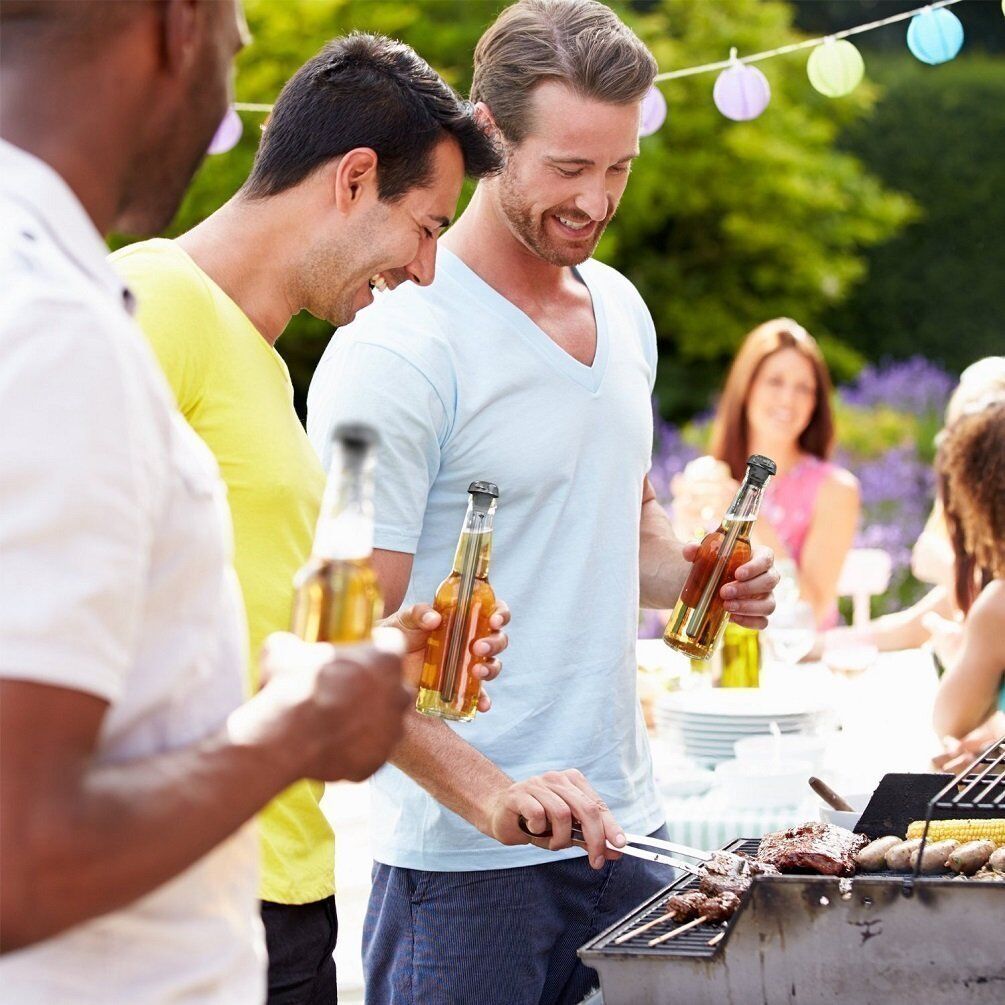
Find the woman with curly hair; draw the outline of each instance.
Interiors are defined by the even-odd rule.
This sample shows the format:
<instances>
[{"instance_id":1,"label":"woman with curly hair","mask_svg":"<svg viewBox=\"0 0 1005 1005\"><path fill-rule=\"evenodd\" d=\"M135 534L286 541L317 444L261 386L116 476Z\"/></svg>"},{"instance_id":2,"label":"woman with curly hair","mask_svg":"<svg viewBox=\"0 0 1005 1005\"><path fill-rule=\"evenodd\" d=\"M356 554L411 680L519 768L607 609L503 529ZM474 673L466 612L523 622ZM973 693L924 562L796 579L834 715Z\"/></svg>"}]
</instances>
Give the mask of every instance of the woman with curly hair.
<instances>
[{"instance_id":1,"label":"woman with curly hair","mask_svg":"<svg viewBox=\"0 0 1005 1005\"><path fill-rule=\"evenodd\" d=\"M999 711L1005 711L1005 401L982 405L978 403L948 429L939 449L936 465L947 526L955 555L955 601L965 616L962 643L957 656L942 679L935 701L933 723L939 737L961 738L985 725Z\"/></svg>"}]
</instances>

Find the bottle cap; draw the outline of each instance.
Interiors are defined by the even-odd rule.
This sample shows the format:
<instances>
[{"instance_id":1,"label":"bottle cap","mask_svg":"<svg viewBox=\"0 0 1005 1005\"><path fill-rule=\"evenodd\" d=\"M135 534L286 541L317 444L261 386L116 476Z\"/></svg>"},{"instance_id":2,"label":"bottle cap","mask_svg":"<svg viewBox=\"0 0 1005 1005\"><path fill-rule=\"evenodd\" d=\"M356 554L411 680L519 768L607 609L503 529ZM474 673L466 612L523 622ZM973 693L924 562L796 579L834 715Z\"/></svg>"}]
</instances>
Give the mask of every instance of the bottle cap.
<instances>
[{"instance_id":1,"label":"bottle cap","mask_svg":"<svg viewBox=\"0 0 1005 1005\"><path fill-rule=\"evenodd\" d=\"M335 426L331 435L332 441L341 444L344 450L355 452L364 452L369 448L376 447L380 441L379 434L373 426L363 423L342 423Z\"/></svg>"},{"instance_id":2,"label":"bottle cap","mask_svg":"<svg viewBox=\"0 0 1005 1005\"><path fill-rule=\"evenodd\" d=\"M468 492L473 495L486 495L497 499L499 496L499 490L497 485L493 483L485 481L474 481L469 485Z\"/></svg>"},{"instance_id":3,"label":"bottle cap","mask_svg":"<svg viewBox=\"0 0 1005 1005\"><path fill-rule=\"evenodd\" d=\"M763 487L767 482L770 477L776 474L777 468L775 462L766 456L757 454L749 456L747 463L748 472L752 482L759 486Z\"/></svg>"}]
</instances>

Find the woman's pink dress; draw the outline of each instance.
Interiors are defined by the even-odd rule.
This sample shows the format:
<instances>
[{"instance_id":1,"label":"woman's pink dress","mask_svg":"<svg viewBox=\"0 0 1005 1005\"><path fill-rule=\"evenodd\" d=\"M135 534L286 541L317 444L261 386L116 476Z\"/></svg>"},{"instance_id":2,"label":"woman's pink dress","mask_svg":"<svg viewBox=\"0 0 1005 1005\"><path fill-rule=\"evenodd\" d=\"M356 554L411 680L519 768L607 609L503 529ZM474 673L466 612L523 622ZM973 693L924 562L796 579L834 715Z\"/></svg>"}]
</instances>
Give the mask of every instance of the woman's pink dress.
<instances>
[{"instance_id":1,"label":"woman's pink dress","mask_svg":"<svg viewBox=\"0 0 1005 1005\"><path fill-rule=\"evenodd\" d=\"M835 465L809 454L800 461L788 472L771 479L762 502L760 517L768 522L800 570L802 551L814 513L821 486ZM837 606L821 627L830 627L838 622Z\"/></svg>"}]
</instances>

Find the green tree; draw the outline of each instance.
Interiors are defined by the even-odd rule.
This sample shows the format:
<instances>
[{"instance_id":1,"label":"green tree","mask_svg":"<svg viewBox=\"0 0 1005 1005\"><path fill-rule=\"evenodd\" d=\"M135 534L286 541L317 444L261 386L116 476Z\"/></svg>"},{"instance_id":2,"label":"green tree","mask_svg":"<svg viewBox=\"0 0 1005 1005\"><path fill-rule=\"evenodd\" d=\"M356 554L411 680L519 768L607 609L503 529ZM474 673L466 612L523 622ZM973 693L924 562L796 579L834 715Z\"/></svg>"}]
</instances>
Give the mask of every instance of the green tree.
<instances>
[{"instance_id":1,"label":"green tree","mask_svg":"<svg viewBox=\"0 0 1005 1005\"><path fill-rule=\"evenodd\" d=\"M843 305L837 305L828 320L846 335L850 344L873 356L908 357L917 353L958 371L982 356L1001 354L1005 345L1001 285L1005 260L1001 248L1005 217L1005 59L968 56L933 68L908 56L869 61L885 90L871 121L852 124L840 142L879 177L911 194L924 209L920 217L889 242L867 251L868 276Z\"/></svg>"},{"instance_id":2,"label":"green tree","mask_svg":"<svg viewBox=\"0 0 1005 1005\"><path fill-rule=\"evenodd\" d=\"M806 53L796 53L760 63L772 89L771 104L757 120L737 124L724 118L712 103L713 72L662 83L669 107L668 122L656 135L642 140L642 152L604 255L636 282L653 313L661 340L660 404L665 414L679 417L705 406L744 333L761 321L780 314L794 317L820 337L837 377L848 377L858 362L820 323L828 307L841 301L864 272L863 249L889 238L914 212L909 200L885 189L853 156L837 151L836 140L841 128L870 113L874 91L864 84L846 98L831 100L816 93L806 79ZM634 22L664 70L720 60L736 45L740 54L770 49L802 38L791 26L792 9L785 3L720 0L714 3L664 0Z\"/></svg>"},{"instance_id":3,"label":"green tree","mask_svg":"<svg viewBox=\"0 0 1005 1005\"><path fill-rule=\"evenodd\" d=\"M777 314L791 314L817 333L824 310L841 300L863 271L863 249L886 239L912 215L909 201L884 189L851 154L836 150L838 129L868 113L874 96L865 85L848 98L832 101L815 94L805 77L805 55L796 54L761 64L772 85L772 104L757 121L741 124L729 122L716 111L711 98L714 73L663 84L670 109L668 122L657 135L646 138L627 193L598 253L634 280L654 313L663 357L659 394L664 412L678 417L705 406L739 340L752 325ZM238 60L237 93L240 101L272 102L286 79L329 38L353 29L384 32L410 43L461 92L469 89L474 43L505 3L489 0L245 0L254 42ZM610 3L638 30L665 69L723 58L734 44L743 53L770 48L800 38L791 26L791 7L778 0L637 0L633 4ZM208 158L171 231L186 230L232 195L249 171L262 116L245 115L245 136L227 156ZM301 408L308 380L330 334L330 326L300 314L277 345L289 364ZM833 364L843 376L860 359L837 340L824 340Z\"/></svg>"}]
</instances>

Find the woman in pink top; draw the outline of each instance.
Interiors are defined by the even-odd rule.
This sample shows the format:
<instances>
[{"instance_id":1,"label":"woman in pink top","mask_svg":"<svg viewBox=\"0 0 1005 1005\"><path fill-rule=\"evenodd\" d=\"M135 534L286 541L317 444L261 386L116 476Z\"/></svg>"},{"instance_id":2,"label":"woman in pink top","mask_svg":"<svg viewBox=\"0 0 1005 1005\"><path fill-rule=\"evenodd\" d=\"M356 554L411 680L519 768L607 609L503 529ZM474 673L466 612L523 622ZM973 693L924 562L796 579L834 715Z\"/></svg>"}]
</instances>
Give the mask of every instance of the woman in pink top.
<instances>
[{"instance_id":1,"label":"woman in pink top","mask_svg":"<svg viewBox=\"0 0 1005 1005\"><path fill-rule=\"evenodd\" d=\"M775 550L777 560L791 559L797 568L801 596L812 606L819 626L828 627L837 621L836 592L841 568L854 537L860 510L859 485L853 474L828 461L834 445L830 376L817 343L800 325L788 318L767 321L748 334L731 368L719 403L712 433L710 453L729 467L734 479L742 478L747 456L756 452L773 458L779 472L769 485L754 535Z\"/></svg>"}]
</instances>

